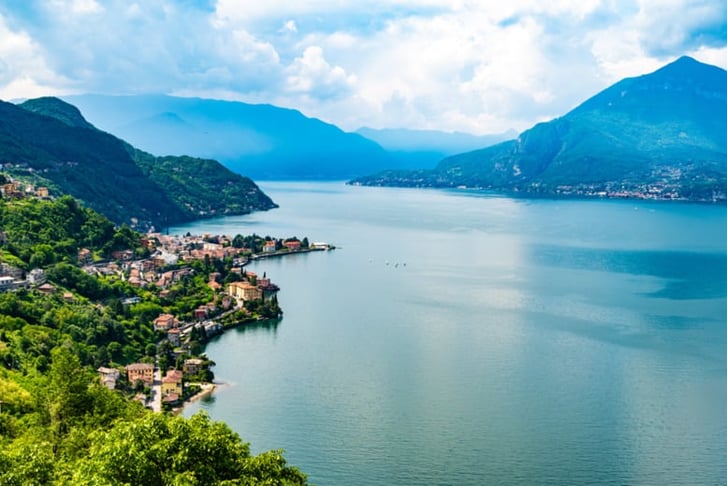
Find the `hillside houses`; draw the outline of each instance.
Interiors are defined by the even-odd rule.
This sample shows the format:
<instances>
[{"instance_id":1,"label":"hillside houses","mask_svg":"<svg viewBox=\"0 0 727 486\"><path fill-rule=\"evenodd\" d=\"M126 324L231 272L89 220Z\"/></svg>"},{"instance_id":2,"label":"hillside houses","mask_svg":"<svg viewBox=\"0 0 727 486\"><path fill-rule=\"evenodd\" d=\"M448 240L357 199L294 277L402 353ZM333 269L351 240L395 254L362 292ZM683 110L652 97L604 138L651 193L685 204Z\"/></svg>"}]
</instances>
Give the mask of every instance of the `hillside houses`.
<instances>
[{"instance_id":1,"label":"hillside houses","mask_svg":"<svg viewBox=\"0 0 727 486\"><path fill-rule=\"evenodd\" d=\"M132 363L126 367L127 377L129 384L135 384L138 382L142 382L147 385L153 384L154 378L154 367L152 364L144 363Z\"/></svg>"},{"instance_id":2,"label":"hillside houses","mask_svg":"<svg viewBox=\"0 0 727 486\"><path fill-rule=\"evenodd\" d=\"M115 389L117 380L119 380L120 376L120 372L118 369L106 367L99 367L97 370L101 384L107 388L111 390Z\"/></svg>"},{"instance_id":3,"label":"hillside houses","mask_svg":"<svg viewBox=\"0 0 727 486\"><path fill-rule=\"evenodd\" d=\"M173 328L178 327L179 322L174 315L170 314L160 314L153 322L154 330L159 331L167 331Z\"/></svg>"},{"instance_id":4,"label":"hillside houses","mask_svg":"<svg viewBox=\"0 0 727 486\"><path fill-rule=\"evenodd\" d=\"M263 298L263 290L247 281L242 282L232 282L228 287L228 293L236 299L241 302L259 300Z\"/></svg>"},{"instance_id":5,"label":"hillside houses","mask_svg":"<svg viewBox=\"0 0 727 486\"><path fill-rule=\"evenodd\" d=\"M29 197L41 199L50 199L50 192L48 188L43 186L39 187L17 180L11 180L0 186L0 194L3 198L10 199L20 199Z\"/></svg>"}]
</instances>

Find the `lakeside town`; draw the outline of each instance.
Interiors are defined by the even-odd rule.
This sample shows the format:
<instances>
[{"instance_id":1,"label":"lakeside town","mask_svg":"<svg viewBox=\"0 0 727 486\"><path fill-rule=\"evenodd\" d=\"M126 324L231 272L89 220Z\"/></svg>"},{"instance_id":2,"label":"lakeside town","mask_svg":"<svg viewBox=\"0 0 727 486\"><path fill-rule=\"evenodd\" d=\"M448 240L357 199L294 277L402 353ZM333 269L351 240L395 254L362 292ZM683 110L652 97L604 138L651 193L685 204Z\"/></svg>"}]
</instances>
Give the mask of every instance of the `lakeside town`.
<instances>
[{"instance_id":1,"label":"lakeside town","mask_svg":"<svg viewBox=\"0 0 727 486\"><path fill-rule=\"evenodd\" d=\"M265 273L259 275L245 268L250 261L334 249L328 243L309 243L308 239L261 237L257 235L242 236L147 233L141 236L141 248L113 251L109 259L100 259L96 253L87 248L78 250L76 265L87 275L105 282L115 282L135 290L118 302L120 312L144 312L153 329L153 342L148 353L140 359L124 366L107 363L97 368L98 378L107 389L122 391L156 412L179 410L184 402L214 389L213 361L203 353L203 346L211 338L232 327L282 317L276 294L280 290ZM34 268L28 271L5 262L0 262L0 292L24 290L57 297L69 304L83 297L52 283L44 269ZM161 311L176 306L178 313ZM24 191L26 197L40 197Z\"/></svg>"}]
</instances>

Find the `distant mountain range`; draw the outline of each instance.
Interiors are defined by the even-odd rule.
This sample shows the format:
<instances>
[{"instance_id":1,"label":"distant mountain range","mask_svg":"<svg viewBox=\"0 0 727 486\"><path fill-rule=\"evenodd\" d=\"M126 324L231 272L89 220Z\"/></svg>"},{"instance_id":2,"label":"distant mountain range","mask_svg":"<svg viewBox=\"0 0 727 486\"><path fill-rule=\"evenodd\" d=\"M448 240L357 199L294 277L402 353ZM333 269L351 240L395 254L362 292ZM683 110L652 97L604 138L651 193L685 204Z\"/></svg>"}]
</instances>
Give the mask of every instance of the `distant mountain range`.
<instances>
[{"instance_id":1,"label":"distant mountain range","mask_svg":"<svg viewBox=\"0 0 727 486\"><path fill-rule=\"evenodd\" d=\"M358 134L345 132L333 125L306 116L295 110L281 108L270 105L258 105L236 102L194 98L184 98L160 95L118 96L92 95L74 95L63 98L77 106L92 123L128 141L139 148L156 154L187 155L216 159L235 172L257 179L345 179L396 166L394 159L378 144Z\"/></svg>"},{"instance_id":2,"label":"distant mountain range","mask_svg":"<svg viewBox=\"0 0 727 486\"><path fill-rule=\"evenodd\" d=\"M356 131L367 138L376 142L389 152L399 169L419 169L432 168L445 157L489 146L515 137L518 133L513 130L500 134L488 135L475 135L458 132L444 132L432 130L392 129L377 129L362 127Z\"/></svg>"},{"instance_id":3,"label":"distant mountain range","mask_svg":"<svg viewBox=\"0 0 727 486\"><path fill-rule=\"evenodd\" d=\"M83 117L77 108L56 98L39 98L17 105L0 101L0 156L1 170L15 178L50 188L52 194L70 194L116 222L144 228L154 224L158 227L205 217L245 213L277 207L251 180L231 172L215 161L188 157L156 157L96 128Z\"/></svg>"},{"instance_id":4,"label":"distant mountain range","mask_svg":"<svg viewBox=\"0 0 727 486\"><path fill-rule=\"evenodd\" d=\"M650 74L622 80L588 100L564 116L535 126L511 140L483 149L448 157L431 170L384 172L354 180L355 184L427 187L468 187L520 192L530 194L590 196L640 197L710 201L727 199L727 71L683 57Z\"/></svg>"}]
</instances>

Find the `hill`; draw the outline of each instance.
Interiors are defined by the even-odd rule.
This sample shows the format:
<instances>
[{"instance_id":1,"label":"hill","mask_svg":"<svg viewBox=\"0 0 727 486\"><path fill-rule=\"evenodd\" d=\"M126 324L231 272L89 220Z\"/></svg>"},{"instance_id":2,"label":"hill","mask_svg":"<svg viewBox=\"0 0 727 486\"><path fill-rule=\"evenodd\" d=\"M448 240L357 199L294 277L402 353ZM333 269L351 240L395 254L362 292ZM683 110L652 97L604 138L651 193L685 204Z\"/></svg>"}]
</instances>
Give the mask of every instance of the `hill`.
<instances>
[{"instance_id":1,"label":"hill","mask_svg":"<svg viewBox=\"0 0 727 486\"><path fill-rule=\"evenodd\" d=\"M135 268L120 274L117 262L108 262L100 267L80 269L81 261L104 260L123 248L146 262L155 240L115 224L67 195L51 201L34 198L0 199L0 253L3 282L0 305L0 485L53 484L306 484L305 475L287 464L280 451L271 451L252 456L249 445L223 423L213 422L203 413L188 419L147 410L141 402L153 393L147 382L130 379L123 366L144 361L161 373L174 369L185 381L183 397L192 393L199 375L183 369L184 359L192 357L191 348L174 347L153 324L153 318L167 312L191 320L194 309L213 298L214 293L208 285L210 274L235 273L222 260L210 259L186 263L186 276L172 281L166 291L177 297L164 299L162 287L135 285L129 276ZM147 268L147 274L161 275L168 268Z\"/></svg>"},{"instance_id":2,"label":"hill","mask_svg":"<svg viewBox=\"0 0 727 486\"><path fill-rule=\"evenodd\" d=\"M727 71L701 63L689 57L683 57L652 73L638 77L624 79L591 98L564 116L535 126L519 135L517 139L479 150L446 158L432 171L402 172L387 172L353 181L360 184L441 187L463 186L548 195L588 195L698 200L703 201L724 200L727 196L727 111Z\"/></svg>"},{"instance_id":3,"label":"hill","mask_svg":"<svg viewBox=\"0 0 727 486\"><path fill-rule=\"evenodd\" d=\"M483 135L475 135L459 132L445 132L433 130L391 129L376 129L363 127L355 131L363 136L377 143L387 150L395 161L395 165L402 169L414 169L433 168L439 161L448 156L470 151L495 144L509 139L518 134L512 130L501 134Z\"/></svg>"},{"instance_id":4,"label":"hill","mask_svg":"<svg viewBox=\"0 0 727 486\"><path fill-rule=\"evenodd\" d=\"M78 107L96 125L128 141L139 148L157 154L190 155L218 160L233 171L257 179L345 179L392 167L392 159L380 146L358 134L345 132L333 125L305 116L298 111L267 105L194 98L184 98L160 95L118 96L90 95L75 95L63 97Z\"/></svg>"},{"instance_id":5,"label":"hill","mask_svg":"<svg viewBox=\"0 0 727 486\"><path fill-rule=\"evenodd\" d=\"M69 194L118 223L126 223L143 228L153 225L159 226L222 214L239 214L276 207L251 180L232 173L214 161L180 157L156 157L139 150L111 135L97 129L85 120L77 108L55 98L40 98L17 105L0 101L0 160L4 171L21 180L49 187L53 195Z\"/></svg>"}]
</instances>

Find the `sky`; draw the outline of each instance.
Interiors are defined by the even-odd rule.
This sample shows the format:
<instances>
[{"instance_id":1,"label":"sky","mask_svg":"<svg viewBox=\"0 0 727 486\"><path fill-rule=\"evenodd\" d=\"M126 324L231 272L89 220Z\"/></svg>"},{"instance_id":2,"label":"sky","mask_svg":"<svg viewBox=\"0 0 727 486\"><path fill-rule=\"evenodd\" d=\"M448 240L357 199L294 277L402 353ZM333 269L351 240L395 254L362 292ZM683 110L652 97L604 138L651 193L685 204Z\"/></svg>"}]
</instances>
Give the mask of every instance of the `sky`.
<instances>
[{"instance_id":1,"label":"sky","mask_svg":"<svg viewBox=\"0 0 727 486\"><path fill-rule=\"evenodd\" d=\"M648 73L685 54L727 69L727 1L723 0L390 0L147 0L0 0L0 100L80 93L125 94L156 93L266 103L292 108L352 131L359 127L431 129L486 134L522 129L566 113L592 95L623 78Z\"/></svg>"}]
</instances>

